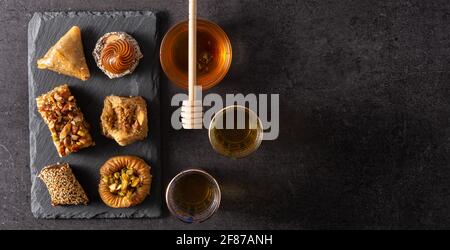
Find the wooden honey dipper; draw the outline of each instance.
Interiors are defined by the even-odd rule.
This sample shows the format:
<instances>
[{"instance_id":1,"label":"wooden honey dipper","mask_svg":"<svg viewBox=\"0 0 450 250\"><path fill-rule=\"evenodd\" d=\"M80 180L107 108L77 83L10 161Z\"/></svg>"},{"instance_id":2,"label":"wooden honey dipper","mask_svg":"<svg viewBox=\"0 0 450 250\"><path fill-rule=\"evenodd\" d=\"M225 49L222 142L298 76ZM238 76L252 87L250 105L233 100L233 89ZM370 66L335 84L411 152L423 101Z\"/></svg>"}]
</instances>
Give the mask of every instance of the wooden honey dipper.
<instances>
[{"instance_id":1,"label":"wooden honey dipper","mask_svg":"<svg viewBox=\"0 0 450 250\"><path fill-rule=\"evenodd\" d=\"M189 87L188 92L189 98L182 103L181 115L182 125L184 129L202 129L203 125L203 112L202 101L197 99L195 88L197 81L197 0L189 0L189 14L188 37L188 83Z\"/></svg>"}]
</instances>

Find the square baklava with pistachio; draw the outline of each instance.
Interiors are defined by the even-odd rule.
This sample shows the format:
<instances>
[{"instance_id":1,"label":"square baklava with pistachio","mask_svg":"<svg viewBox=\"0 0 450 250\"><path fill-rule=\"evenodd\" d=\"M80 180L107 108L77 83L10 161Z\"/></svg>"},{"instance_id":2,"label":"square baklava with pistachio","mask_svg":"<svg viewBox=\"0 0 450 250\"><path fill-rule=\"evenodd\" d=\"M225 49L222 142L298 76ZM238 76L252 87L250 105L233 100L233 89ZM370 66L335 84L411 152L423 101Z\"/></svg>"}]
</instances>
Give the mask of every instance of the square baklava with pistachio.
<instances>
[{"instance_id":1,"label":"square baklava with pistachio","mask_svg":"<svg viewBox=\"0 0 450 250\"><path fill-rule=\"evenodd\" d=\"M75 98L72 94L67 84L64 84L55 88L47 93L36 98L38 110L50 130L52 139L60 157L66 156L83 148L95 145L95 144L89 132L89 126L76 102Z\"/></svg>"}]
</instances>

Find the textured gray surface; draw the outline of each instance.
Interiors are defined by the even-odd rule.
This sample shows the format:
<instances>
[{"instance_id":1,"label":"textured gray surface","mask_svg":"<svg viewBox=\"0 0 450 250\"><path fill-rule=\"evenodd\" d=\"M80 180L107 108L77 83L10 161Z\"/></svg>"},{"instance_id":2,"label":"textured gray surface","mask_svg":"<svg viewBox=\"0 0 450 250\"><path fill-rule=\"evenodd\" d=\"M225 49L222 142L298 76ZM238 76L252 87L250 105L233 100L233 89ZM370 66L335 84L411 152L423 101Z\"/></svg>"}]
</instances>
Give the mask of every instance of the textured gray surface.
<instances>
[{"instance_id":1,"label":"textured gray surface","mask_svg":"<svg viewBox=\"0 0 450 250\"><path fill-rule=\"evenodd\" d=\"M203 167L214 174L222 186L223 198L219 212L207 222L197 225L186 225L169 216L165 208L162 219L136 220L35 220L30 212L28 126L26 29L31 12L49 10L138 10L149 9L162 11L162 34L175 23L187 18L187 0L63 0L5 0L0 2L0 113L0 228L97 229L123 228L138 229L272 229L333 228L421 228L450 227L450 72L450 2L446 0L384 0L345 0L337 1L315 0L199 0L199 14L221 25L230 37L233 47L233 62L229 73L221 84L211 90L222 95L235 92L250 93L280 93L281 118L281 133L278 141L264 142L256 153L247 159L232 161L216 155L210 147L205 131L175 131L170 128L170 98L180 91L163 77L161 83L161 104L163 179L164 186L179 171L190 166Z\"/></svg>"},{"instance_id":2,"label":"textured gray surface","mask_svg":"<svg viewBox=\"0 0 450 250\"><path fill-rule=\"evenodd\" d=\"M160 132L159 79L157 20L155 13L148 12L50 12L34 14L29 24L28 35L29 62L30 152L31 182L31 210L35 217L42 218L132 218L157 217L161 215L162 202L161 197L161 169L159 160ZM91 132L96 145L65 157L61 158L57 154L47 127L37 110L35 98L64 83L68 83L85 117L92 127ZM98 193L99 169L109 158L118 155L134 155L143 159L152 167L151 171L153 176L151 194L144 202L137 206L125 209L112 209L103 204ZM147 139L124 147L119 146L115 141L102 136L99 122L103 106L103 100L107 95L130 96L142 96L147 103L149 119L149 135ZM141 50L144 56L133 74L112 80L107 77L96 65L91 54L98 39L104 34L113 31L123 31L133 36L142 46ZM50 71L38 69L36 63L58 39L68 31L74 25L79 26L82 31L82 38L91 78L85 82ZM67 206L51 207L50 198L44 183L37 176L42 168L59 161L69 163L90 199L90 204L86 206Z\"/></svg>"}]
</instances>

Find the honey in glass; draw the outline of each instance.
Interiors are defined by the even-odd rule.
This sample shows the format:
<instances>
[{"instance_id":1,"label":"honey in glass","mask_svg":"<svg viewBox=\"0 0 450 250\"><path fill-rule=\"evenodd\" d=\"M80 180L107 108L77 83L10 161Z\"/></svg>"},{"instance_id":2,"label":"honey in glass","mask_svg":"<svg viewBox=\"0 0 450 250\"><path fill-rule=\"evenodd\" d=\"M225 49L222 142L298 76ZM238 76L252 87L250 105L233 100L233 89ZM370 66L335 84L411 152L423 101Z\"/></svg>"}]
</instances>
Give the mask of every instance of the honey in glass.
<instances>
[{"instance_id":1,"label":"honey in glass","mask_svg":"<svg viewBox=\"0 0 450 250\"><path fill-rule=\"evenodd\" d=\"M203 89L208 89L218 84L224 78L228 71L231 64L232 54L231 44L225 32L215 23L202 19L197 19L197 84L202 86ZM160 60L163 69L170 81L183 88L188 89L188 20L177 24L169 30L163 39L160 50Z\"/></svg>"}]
</instances>

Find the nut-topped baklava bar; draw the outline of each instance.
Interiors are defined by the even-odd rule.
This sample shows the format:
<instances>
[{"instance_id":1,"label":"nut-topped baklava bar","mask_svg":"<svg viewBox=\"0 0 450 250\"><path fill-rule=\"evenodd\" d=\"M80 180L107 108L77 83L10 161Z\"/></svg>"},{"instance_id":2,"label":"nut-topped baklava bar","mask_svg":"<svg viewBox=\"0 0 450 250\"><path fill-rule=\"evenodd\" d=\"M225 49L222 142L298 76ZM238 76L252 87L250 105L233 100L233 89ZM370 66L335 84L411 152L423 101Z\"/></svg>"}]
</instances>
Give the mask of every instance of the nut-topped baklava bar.
<instances>
[{"instance_id":1,"label":"nut-topped baklava bar","mask_svg":"<svg viewBox=\"0 0 450 250\"><path fill-rule=\"evenodd\" d=\"M56 87L51 91L36 98L38 110L50 130L53 141L60 157L66 156L83 148L95 145L89 131L89 125L84 118L83 114L77 105L75 97L71 93L67 84Z\"/></svg>"}]
</instances>

